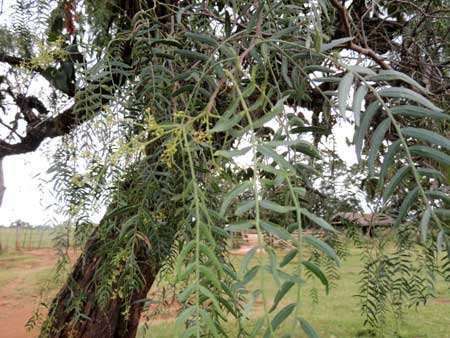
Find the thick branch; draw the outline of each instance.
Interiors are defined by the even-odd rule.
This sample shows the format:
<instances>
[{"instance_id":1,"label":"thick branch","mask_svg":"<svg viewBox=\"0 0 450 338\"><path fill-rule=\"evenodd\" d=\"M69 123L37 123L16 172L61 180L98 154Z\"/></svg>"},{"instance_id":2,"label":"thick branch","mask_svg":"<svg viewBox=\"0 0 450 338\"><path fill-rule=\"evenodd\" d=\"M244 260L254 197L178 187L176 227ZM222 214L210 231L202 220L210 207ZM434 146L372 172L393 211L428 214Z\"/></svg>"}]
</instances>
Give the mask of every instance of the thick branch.
<instances>
[{"instance_id":1,"label":"thick branch","mask_svg":"<svg viewBox=\"0 0 450 338\"><path fill-rule=\"evenodd\" d=\"M383 57L382 57L370 48L364 48L357 44L352 41L347 42L349 43L344 44L345 47L363 55L365 55L369 57L373 60L382 68L386 70L391 68L385 61ZM342 23L345 34L349 37L353 36L351 29L348 12L344 5L338 0L331 0L332 5L336 8L339 13L339 16Z\"/></svg>"},{"instance_id":2,"label":"thick branch","mask_svg":"<svg viewBox=\"0 0 450 338\"><path fill-rule=\"evenodd\" d=\"M26 135L21 139L19 143L12 144L0 139L0 158L7 156L28 153L36 150L43 141L47 138L53 138L67 134L86 121L91 119L99 113L103 105L107 104L110 101L102 94L102 102L96 110L90 111L83 109L76 109L76 103L55 117L47 118L32 124L27 129ZM81 98L85 101L84 95L93 95L93 93L100 93L98 87L103 87L102 92L105 95L105 88L117 88L123 85L127 79L122 74L116 73L112 73L109 79L101 83L104 86L98 86L99 83L92 84L95 89L91 88L81 89L75 99ZM129 62L132 47L130 42L126 42L122 49L120 57L124 62ZM33 105L33 108L37 109L41 114L47 111L43 104L36 98L30 98L28 103ZM114 89L111 89L111 92L107 93L110 97L114 95Z\"/></svg>"},{"instance_id":3,"label":"thick branch","mask_svg":"<svg viewBox=\"0 0 450 338\"><path fill-rule=\"evenodd\" d=\"M25 62L25 60L21 58L13 56L10 56L0 52L0 62L7 63L11 65L12 66L19 66Z\"/></svg>"}]
</instances>

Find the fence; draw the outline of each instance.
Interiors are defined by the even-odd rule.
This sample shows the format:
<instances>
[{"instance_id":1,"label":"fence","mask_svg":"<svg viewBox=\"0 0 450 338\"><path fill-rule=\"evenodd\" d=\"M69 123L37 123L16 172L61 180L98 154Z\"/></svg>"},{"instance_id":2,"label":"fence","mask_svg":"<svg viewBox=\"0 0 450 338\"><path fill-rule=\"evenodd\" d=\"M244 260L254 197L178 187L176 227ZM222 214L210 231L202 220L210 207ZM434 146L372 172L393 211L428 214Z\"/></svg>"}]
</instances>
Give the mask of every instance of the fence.
<instances>
[{"instance_id":1,"label":"fence","mask_svg":"<svg viewBox=\"0 0 450 338\"><path fill-rule=\"evenodd\" d=\"M2 227L0 230L0 250L17 249L15 250L27 249L46 248L53 247L54 242L54 238L56 234L55 229L51 228L37 227Z\"/></svg>"}]
</instances>

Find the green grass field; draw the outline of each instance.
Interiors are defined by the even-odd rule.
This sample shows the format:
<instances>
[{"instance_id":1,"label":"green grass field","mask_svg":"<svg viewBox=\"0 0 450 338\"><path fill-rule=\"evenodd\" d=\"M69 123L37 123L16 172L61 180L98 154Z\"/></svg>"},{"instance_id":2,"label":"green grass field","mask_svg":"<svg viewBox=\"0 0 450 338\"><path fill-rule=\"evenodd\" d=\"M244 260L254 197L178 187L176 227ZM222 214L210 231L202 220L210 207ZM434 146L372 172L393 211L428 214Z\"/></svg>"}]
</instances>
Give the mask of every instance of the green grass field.
<instances>
[{"instance_id":1,"label":"green grass field","mask_svg":"<svg viewBox=\"0 0 450 338\"><path fill-rule=\"evenodd\" d=\"M319 281L309 281L303 290L302 307L302 316L314 326L322 338L376 337L368 328L364 327L357 298L359 274L362 266L360 249L351 248L349 257L341 263L340 273L342 277L337 281L337 285L327 296ZM396 326L393 320L389 321L384 329L385 337L406 338L450 338L450 291L440 277L437 281L437 296L440 301L431 300L427 305L417 308L411 308L406 311L401 322ZM33 269L23 268L37 262L36 256L32 256L26 251L18 252L8 251L0 254L0 293L3 285L15 280L20 280L20 287L12 292L17 301L37 296L44 286L47 290L47 302L59 287L59 284L51 283L54 271L52 266L37 266ZM173 337L175 313L166 316L158 317L156 321L143 324L139 334L139 338L166 338ZM267 295L270 300L274 297L277 291L276 283L267 274L264 282ZM258 316L262 314L262 302L257 301L251 314L251 320L247 320L245 324L250 329ZM319 290L319 303L314 303L310 295L313 285ZM293 293L287 295L283 302L278 308L295 301ZM231 335L236 331L237 323L230 320L227 327ZM284 327L276 331L277 337L282 337L290 326L287 322ZM232 255L231 259L238 266L242 262L243 256ZM255 288L260 282L258 276L250 283L250 289ZM160 291L162 285L156 285L151 292ZM297 337L305 337L303 333L299 331ZM293 269L292 265L287 269Z\"/></svg>"},{"instance_id":2,"label":"green grass field","mask_svg":"<svg viewBox=\"0 0 450 338\"><path fill-rule=\"evenodd\" d=\"M302 316L312 324L322 338L377 337L373 332L363 325L363 319L360 314L359 301L357 297L359 274L362 268L361 257L361 250L352 247L351 254L340 266L341 278L337 281L337 285L327 296L319 281L308 281L303 291L302 310ZM384 329L385 337L406 338L450 338L450 292L442 279L437 280L437 297L445 299L445 302L430 301L427 305L409 309L405 312L402 322L397 325L393 321L388 321L388 325ZM148 322L148 330L141 329L141 338L164 338L173 337L174 323L172 319L152 325ZM264 281L266 291L269 299L273 299L277 291L276 285L270 276L266 274L267 278ZM263 304L259 301L253 309L252 318L246 324L249 328L263 312ZM315 304L310 296L313 285L319 289L319 303ZM289 323L276 332L277 337L282 337L290 327ZM292 291L284 300L284 305L296 301ZM237 326L236 322L231 321L228 325L229 332L234 332ZM250 288L254 288L260 283L257 276L250 284ZM234 256L233 261L238 264L242 261L243 256ZM306 337L300 328L297 337ZM282 304L278 305L278 309L282 308Z\"/></svg>"}]
</instances>

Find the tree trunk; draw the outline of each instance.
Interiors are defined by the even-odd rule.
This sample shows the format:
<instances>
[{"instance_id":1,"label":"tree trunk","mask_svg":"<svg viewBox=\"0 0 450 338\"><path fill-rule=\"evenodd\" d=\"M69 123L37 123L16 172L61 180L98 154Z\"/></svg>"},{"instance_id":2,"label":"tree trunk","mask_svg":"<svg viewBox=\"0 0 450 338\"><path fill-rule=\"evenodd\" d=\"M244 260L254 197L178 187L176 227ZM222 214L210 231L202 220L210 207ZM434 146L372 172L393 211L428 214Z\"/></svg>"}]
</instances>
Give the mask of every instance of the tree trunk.
<instances>
[{"instance_id":1,"label":"tree trunk","mask_svg":"<svg viewBox=\"0 0 450 338\"><path fill-rule=\"evenodd\" d=\"M147 250L143 250L139 258L139 265L145 282L143 287L135 289L130 300L125 300L118 298L110 297L109 302L106 306L101 307L96 300L99 292L99 277L95 274L104 259L98 250L103 243L96 231L88 241L82 255L78 259L67 281L53 301L46 321L41 330L40 338L71 338L75 337L90 338L115 338L136 337L144 302L139 300L145 299L163 263L157 259L155 255L149 255ZM77 295L74 295L75 287L78 295L84 295L84 301L79 312L74 310L73 305ZM123 312L126 304L132 304L129 313L126 317Z\"/></svg>"}]
</instances>

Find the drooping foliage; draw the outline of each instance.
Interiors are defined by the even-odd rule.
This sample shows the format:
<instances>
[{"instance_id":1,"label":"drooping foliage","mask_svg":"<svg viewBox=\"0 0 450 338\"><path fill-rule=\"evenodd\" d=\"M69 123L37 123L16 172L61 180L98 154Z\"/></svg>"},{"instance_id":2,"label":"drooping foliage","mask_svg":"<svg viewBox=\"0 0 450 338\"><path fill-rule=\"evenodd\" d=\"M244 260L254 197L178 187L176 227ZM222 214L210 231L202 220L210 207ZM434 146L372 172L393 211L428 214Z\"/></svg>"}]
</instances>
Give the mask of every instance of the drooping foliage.
<instances>
[{"instance_id":1,"label":"drooping foliage","mask_svg":"<svg viewBox=\"0 0 450 338\"><path fill-rule=\"evenodd\" d=\"M318 336L302 313L303 286L313 277L328 291L337 275L339 260L347 254L325 211L310 203L324 194L317 189L322 179L317 161L328 161L322 150L337 121L347 121L355 126L353 142L359 161L367 164L365 186L380 211L394 215L395 253L388 253L385 239L366 249L360 292L363 315L369 325L382 330L389 308L400 316L403 306L424 303L433 293L433 274L440 273L450 279L449 197L448 80L449 72L448 20L443 19L450 9L444 0L421 4L405 1L164 1L20 1L15 5L13 22L0 30L1 53L0 102L3 109L0 157L34 151L44 139L62 136L50 170L62 209L81 240L88 238L85 253L53 303L41 336L94 336L95 328L108 323L112 336L135 336L143 302L158 273L176 276L182 306L175 326L181 337L230 336L224 325L228 320L236 320L240 336L277 337L281 323L293 323L286 338L301 329L310 337ZM226 254L229 232L256 228L259 245L248 252L239 268L231 265ZM266 233L295 244L279 262L274 248L263 239ZM247 320L256 301L262 301L264 313L250 328ZM89 215L108 204L103 220L96 227L88 221ZM269 299L264 286L269 277L280 287L275 299ZM304 235L304 227L320 227L325 237ZM419 233L422 250L418 264L412 257ZM39 93L28 84L48 82L50 90ZM246 284L259 280L257 289L247 295ZM286 306L287 291L295 292ZM441 256L445 264L435 262Z\"/></svg>"}]
</instances>

